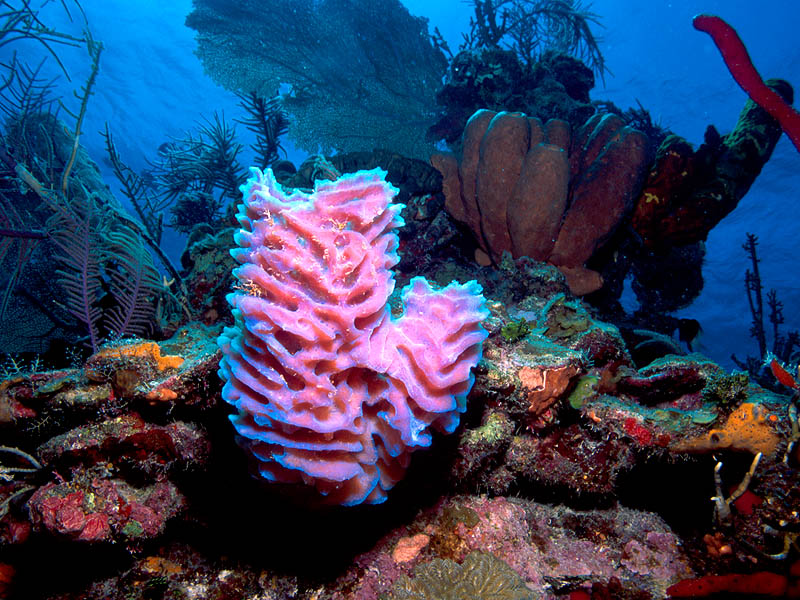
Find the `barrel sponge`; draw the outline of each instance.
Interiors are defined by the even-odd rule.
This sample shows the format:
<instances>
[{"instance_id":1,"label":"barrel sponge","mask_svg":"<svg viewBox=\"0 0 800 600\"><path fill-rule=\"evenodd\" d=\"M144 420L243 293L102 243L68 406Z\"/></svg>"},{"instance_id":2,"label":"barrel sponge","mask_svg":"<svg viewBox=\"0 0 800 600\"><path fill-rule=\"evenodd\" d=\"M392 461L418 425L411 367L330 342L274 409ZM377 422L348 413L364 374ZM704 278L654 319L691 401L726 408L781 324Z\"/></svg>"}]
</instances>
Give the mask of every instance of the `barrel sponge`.
<instances>
[{"instance_id":1,"label":"barrel sponge","mask_svg":"<svg viewBox=\"0 0 800 600\"><path fill-rule=\"evenodd\" d=\"M401 291L402 315L393 318L387 302L395 287L391 268L398 263L396 228L402 226L401 205L391 203L398 190L385 181L385 172L378 169L346 175L333 182L318 183L312 193L284 191L269 171L252 170L252 178L242 187L244 201L236 215L241 226L232 255L240 265L234 271L237 283L229 297L235 324L224 330L218 341L223 354L219 373L224 382L222 397L237 410L231 417L240 443L253 457L256 473L270 482L311 485L323 502L348 505L383 502L389 489L402 478L413 450L431 445L433 429L449 433L456 428L474 379L470 369L480 360L482 343L487 335L481 324L488 314L480 287L475 281L435 290L419 276Z\"/></svg>"}]
</instances>

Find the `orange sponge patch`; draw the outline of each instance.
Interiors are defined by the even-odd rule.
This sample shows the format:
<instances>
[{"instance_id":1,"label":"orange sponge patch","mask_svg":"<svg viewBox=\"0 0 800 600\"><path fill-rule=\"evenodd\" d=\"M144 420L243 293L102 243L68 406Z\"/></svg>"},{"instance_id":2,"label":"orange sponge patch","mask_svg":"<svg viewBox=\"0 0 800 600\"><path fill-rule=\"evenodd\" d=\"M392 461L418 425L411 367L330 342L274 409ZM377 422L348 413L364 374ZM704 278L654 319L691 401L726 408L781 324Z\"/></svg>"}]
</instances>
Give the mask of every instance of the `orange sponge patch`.
<instances>
[{"instance_id":1,"label":"orange sponge patch","mask_svg":"<svg viewBox=\"0 0 800 600\"><path fill-rule=\"evenodd\" d=\"M676 445L675 449L679 451L712 451L720 449L730 449L748 451L754 454L760 452L767 456L772 455L776 450L780 439L772 424L774 420L769 412L762 404L747 402L736 408L721 427L712 429L700 436L684 440Z\"/></svg>"},{"instance_id":2,"label":"orange sponge patch","mask_svg":"<svg viewBox=\"0 0 800 600\"><path fill-rule=\"evenodd\" d=\"M147 341L121 345L116 345L104 347L88 359L85 366L86 376L95 381L105 381L110 380L112 374L123 369L134 370L140 377L146 374L152 375L154 371L161 371L180 367L185 360L180 356L162 355L160 346L155 342Z\"/></svg>"}]
</instances>

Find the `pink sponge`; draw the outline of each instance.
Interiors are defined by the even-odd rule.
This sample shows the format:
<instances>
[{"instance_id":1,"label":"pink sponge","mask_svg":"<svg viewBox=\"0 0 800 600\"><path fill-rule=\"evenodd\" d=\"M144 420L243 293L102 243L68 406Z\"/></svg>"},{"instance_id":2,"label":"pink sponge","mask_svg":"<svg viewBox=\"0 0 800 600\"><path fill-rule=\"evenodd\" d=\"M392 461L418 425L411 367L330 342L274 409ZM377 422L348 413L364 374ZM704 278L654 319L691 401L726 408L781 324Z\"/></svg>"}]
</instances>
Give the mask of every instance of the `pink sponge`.
<instances>
[{"instance_id":1,"label":"pink sponge","mask_svg":"<svg viewBox=\"0 0 800 600\"><path fill-rule=\"evenodd\" d=\"M229 298L236 323L221 334L223 398L238 410L231 418L243 444L255 459L259 475L273 482L310 484L329 502L348 505L383 502L387 490L403 477L412 450L431 444L431 427L451 433L457 426L474 379L470 370L479 361L486 332L480 324L488 315L478 283L452 284L437 292L420 276L402 290L403 316L392 318L387 302L395 287L391 268L398 263L396 229L404 223L399 215L402 205L390 203L397 192L379 169L344 176L336 181L318 184L313 193L284 193L269 170L264 174L253 168L253 176L243 188L244 202L237 216L242 228L234 237L239 247L231 253L241 265L234 272L239 284Z\"/></svg>"}]
</instances>

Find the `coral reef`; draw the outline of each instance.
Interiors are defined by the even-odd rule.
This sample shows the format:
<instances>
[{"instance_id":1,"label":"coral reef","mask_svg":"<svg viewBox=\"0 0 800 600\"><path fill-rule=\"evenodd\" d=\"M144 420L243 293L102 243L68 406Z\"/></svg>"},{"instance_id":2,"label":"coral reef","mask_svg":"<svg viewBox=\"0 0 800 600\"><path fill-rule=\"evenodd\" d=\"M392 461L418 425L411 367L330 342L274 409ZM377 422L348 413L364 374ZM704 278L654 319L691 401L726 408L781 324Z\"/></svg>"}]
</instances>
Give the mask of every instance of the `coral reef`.
<instances>
[{"instance_id":1,"label":"coral reef","mask_svg":"<svg viewBox=\"0 0 800 600\"><path fill-rule=\"evenodd\" d=\"M62 369L43 370L50 357L7 357L0 367L0 597L30 600L153 600L171 598L346 600L437 598L592 600L722 596L800 597L800 416L800 388L793 334L778 335L784 309L774 293L762 299L754 236L745 244L753 265L746 281L762 363L754 376L725 370L666 334L682 321L656 313L686 302L701 286L702 238L749 188L779 135L778 124L751 101L734 132L722 138L712 128L699 149L667 136L640 194L651 142L661 136L645 111L589 116L592 70L561 54L545 52L503 18L563 9L574 18L565 30L580 34L588 19L580 2L475 1L475 47L454 57L442 132L483 105L464 135L460 157L436 155L437 168L392 150L311 156L298 167L279 159L284 102L298 114L318 108L323 88L346 94L347 134L361 106L393 95L394 60L432 60L396 77L408 89L438 70L442 37L432 39L398 4L313 2L323 12L289 13L298 2L267 2L288 18L277 20L262 5L196 0L192 23L206 28L200 50L208 59L285 49L290 60L277 69L278 55L260 72L282 77L314 53L288 97L243 96L259 162L273 164L275 173L255 171L237 215L221 210L242 177L234 129L217 117L184 140L163 146L157 189L124 165L106 133L112 162L144 225L136 224L120 210L78 142L81 120L72 135L48 112L44 96L28 98L40 114L12 112L2 142L19 141L19 152L0 151L0 258L8 332L21 332L29 299L20 281L42 291L59 278L67 287L52 323L95 347L89 356L75 345L53 345ZM182 198L176 209L189 236L180 274L158 254L163 194ZM605 284L592 298L617 298L627 273L646 311L611 324L575 294ZM35 13L11 3L7 24L20 17L21 35L46 46L57 40ZM424 111L430 90L421 88L419 102L396 112L396 96L376 131ZM79 100L83 114L97 72L100 47L86 34L93 68ZM256 12L270 19L263 46L252 50L252 29ZM726 24L705 16L696 23L725 47ZM34 85L38 71L21 71L1 86ZM473 234L490 265L477 265L463 234ZM145 246L156 252L174 281L158 278ZM361 83L340 77L346 67L369 73ZM165 341L109 336L151 332ZM766 322L772 325L774 356L768 353ZM377 38L391 24L405 35ZM57 318L82 307L72 324ZM231 82L241 76L242 62L232 65ZM643 122L647 135L625 126Z\"/></svg>"},{"instance_id":2,"label":"coral reef","mask_svg":"<svg viewBox=\"0 0 800 600\"><path fill-rule=\"evenodd\" d=\"M382 506L313 511L260 488L248 478L225 421L215 372L221 355L215 342L219 329L192 325L158 346L146 340L103 348L78 370L14 375L0 383L0 424L5 443L20 447L34 462L12 453L1 457L0 472L12 479L0 486L0 561L11 565L9 588L50 590L42 598L151 598L154 593L219 593L224 598L260 593L280 597L374 600L413 590L440 567L456 573L493 572L513 589L543 598L661 598L670 585L677 591L709 589L705 574L724 576L715 586L754 572L767 572L791 585L795 578L787 572L797 526L797 418L789 399L745 383L720 403L725 374L717 365L698 356L665 356L637 369L618 329L593 317L582 302L565 292L563 277L552 267L533 268L530 259L502 263L502 278L489 268L480 277L504 302L489 302L488 333L461 429L412 464ZM85 552L97 547L93 560L110 565L106 575L93 572L91 584L67 574L41 582L21 558L29 551L58 552L65 570L81 572ZM268 556L260 566L225 558L252 551ZM307 561L331 567L320 573L308 573ZM266 511L284 516L279 521L258 519ZM308 542L337 539L336 557L325 543ZM115 546L134 553L115 559ZM264 534L283 542L263 546ZM780 375L795 390L794 376ZM63 544L77 550L64 557Z\"/></svg>"},{"instance_id":3,"label":"coral reef","mask_svg":"<svg viewBox=\"0 0 800 600\"><path fill-rule=\"evenodd\" d=\"M523 112L544 122L552 118L566 120L575 129L597 110L590 101L589 93L595 83L592 71L578 60L562 53L546 52L534 65L524 65L511 51L493 48L483 50L459 52L451 61L444 86L435 97L442 110L437 122L428 129L428 138L435 140L443 139L451 147L457 148L463 131L470 116L482 108L497 111Z\"/></svg>"},{"instance_id":4,"label":"coral reef","mask_svg":"<svg viewBox=\"0 0 800 600\"><path fill-rule=\"evenodd\" d=\"M285 194L270 171L264 174L254 168L238 217L243 229L234 236L239 247L231 252L240 265L235 271L239 290L227 297L233 308L235 326L225 330L219 342L224 354L220 374L225 381L222 397L238 410L231 420L256 463L259 476L280 483L309 483L329 502L347 504L383 502L387 491L401 478L413 449L431 444L431 427L452 433L457 425L472 383L471 367L478 362L485 333L480 324L487 314L476 282L433 290L425 279L415 278L401 293L402 316L392 319L387 302L395 284L390 269L398 262L396 228L402 225L399 205L390 203L396 192L379 171L364 171L316 186L313 194Z\"/></svg>"},{"instance_id":5,"label":"coral reef","mask_svg":"<svg viewBox=\"0 0 800 600\"><path fill-rule=\"evenodd\" d=\"M590 102L589 93L595 82L593 70L602 77L606 66L589 23L598 24L598 17L582 7L580 3L559 0L489 1L473 1L474 14L470 21L471 28L457 54L451 57L445 84L436 94L436 99L442 110L440 117L427 133L431 140L443 139L451 146L457 143L470 115L482 108L498 111L519 111L546 121L551 118L565 119L575 128L592 115L595 109Z\"/></svg>"},{"instance_id":6,"label":"coral reef","mask_svg":"<svg viewBox=\"0 0 800 600\"><path fill-rule=\"evenodd\" d=\"M674 449L678 451L712 451L722 449L730 449L750 452L754 455L760 453L768 457L774 456L781 438L773 425L779 418L762 405L749 402L744 402L735 409L719 427L715 427L695 437L688 437L682 441L673 445Z\"/></svg>"},{"instance_id":7,"label":"coral reef","mask_svg":"<svg viewBox=\"0 0 800 600\"><path fill-rule=\"evenodd\" d=\"M163 424L163 416L178 404L200 406L201 389L189 393L187 387L205 379L214 371L215 363L207 363L207 348L215 349L212 335L203 330L187 329L164 347L186 356L165 354L155 342L104 347L86 362L83 369L37 373L5 379L0 386L0 419L5 443L35 447L36 458L9 447L19 457L27 457L27 468L0 466L0 546L24 544L34 534L81 543L116 542L132 548L163 533L168 522L185 510L187 502L178 482L207 461L211 447L205 431L195 423L172 419ZM20 511L22 498L26 508Z\"/></svg>"},{"instance_id":8,"label":"coral reef","mask_svg":"<svg viewBox=\"0 0 800 600\"><path fill-rule=\"evenodd\" d=\"M419 515L406 527L390 532L369 551L355 558L357 566L341 577L333 587L335 599L416 598L569 598L572 593L593 588L591 582L616 580L622 593L647 590L651 597L664 597L665 581L676 582L692 573L676 537L662 521L647 514L623 508L579 511L540 504L528 500L479 496L460 496L443 500ZM431 540L411 562L399 562L393 559L392 548L403 542L403 536L419 530ZM596 552L596 544L602 544L604 550ZM631 535L632 528L641 534Z\"/></svg>"},{"instance_id":9,"label":"coral reef","mask_svg":"<svg viewBox=\"0 0 800 600\"><path fill-rule=\"evenodd\" d=\"M143 488L135 488L123 481L111 479L96 479L90 482L63 484L47 484L39 488L29 499L29 508L32 522L35 529L45 530L52 534L87 542L110 541L130 541L153 537L163 532L166 522L184 507L185 499L169 482L162 482Z\"/></svg>"}]
</instances>

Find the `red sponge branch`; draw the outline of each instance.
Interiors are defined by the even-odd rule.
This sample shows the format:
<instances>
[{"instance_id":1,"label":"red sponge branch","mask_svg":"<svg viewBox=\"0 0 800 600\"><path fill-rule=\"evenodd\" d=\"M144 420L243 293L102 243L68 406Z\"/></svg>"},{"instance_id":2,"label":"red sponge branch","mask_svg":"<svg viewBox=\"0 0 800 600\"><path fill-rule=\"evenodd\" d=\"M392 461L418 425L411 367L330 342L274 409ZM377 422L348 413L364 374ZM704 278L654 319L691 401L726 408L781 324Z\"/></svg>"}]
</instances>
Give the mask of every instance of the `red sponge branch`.
<instances>
[{"instance_id":1,"label":"red sponge branch","mask_svg":"<svg viewBox=\"0 0 800 600\"><path fill-rule=\"evenodd\" d=\"M718 16L702 14L694 17L693 22L695 29L709 34L720 52L732 76L749 97L779 122L782 129L792 141L796 148L800 151L800 114L778 94L766 85L754 66L746 48L734 28Z\"/></svg>"}]
</instances>

